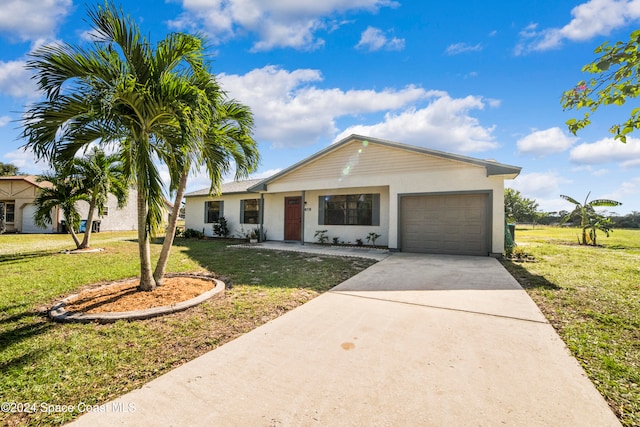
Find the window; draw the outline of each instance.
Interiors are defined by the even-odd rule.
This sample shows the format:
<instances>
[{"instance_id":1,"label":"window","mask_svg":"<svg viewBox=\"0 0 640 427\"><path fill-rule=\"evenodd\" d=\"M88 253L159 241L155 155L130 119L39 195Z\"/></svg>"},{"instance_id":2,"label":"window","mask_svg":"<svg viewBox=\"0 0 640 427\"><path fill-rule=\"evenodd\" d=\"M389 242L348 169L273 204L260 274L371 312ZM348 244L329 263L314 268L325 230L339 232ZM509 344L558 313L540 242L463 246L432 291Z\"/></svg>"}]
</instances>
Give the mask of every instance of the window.
<instances>
[{"instance_id":1,"label":"window","mask_svg":"<svg viewBox=\"0 0 640 427\"><path fill-rule=\"evenodd\" d=\"M99 214L99 216L103 217L108 216L109 212L109 208L108 206L104 206L100 209Z\"/></svg>"},{"instance_id":2,"label":"window","mask_svg":"<svg viewBox=\"0 0 640 427\"><path fill-rule=\"evenodd\" d=\"M354 194L352 195L332 195L320 196L319 201L319 225L379 225L379 204L380 206L379 194Z\"/></svg>"},{"instance_id":3,"label":"window","mask_svg":"<svg viewBox=\"0 0 640 427\"><path fill-rule=\"evenodd\" d=\"M206 201L205 204L205 223L216 223L220 220L218 219L223 216L223 201Z\"/></svg>"},{"instance_id":4,"label":"window","mask_svg":"<svg viewBox=\"0 0 640 427\"><path fill-rule=\"evenodd\" d=\"M259 224L259 199L246 199L241 201L241 210L240 215L241 223L248 224Z\"/></svg>"},{"instance_id":5,"label":"window","mask_svg":"<svg viewBox=\"0 0 640 427\"><path fill-rule=\"evenodd\" d=\"M5 203L5 213L4 211L5 218L5 222L8 223L14 223L15 221L15 204L13 203Z\"/></svg>"}]
</instances>

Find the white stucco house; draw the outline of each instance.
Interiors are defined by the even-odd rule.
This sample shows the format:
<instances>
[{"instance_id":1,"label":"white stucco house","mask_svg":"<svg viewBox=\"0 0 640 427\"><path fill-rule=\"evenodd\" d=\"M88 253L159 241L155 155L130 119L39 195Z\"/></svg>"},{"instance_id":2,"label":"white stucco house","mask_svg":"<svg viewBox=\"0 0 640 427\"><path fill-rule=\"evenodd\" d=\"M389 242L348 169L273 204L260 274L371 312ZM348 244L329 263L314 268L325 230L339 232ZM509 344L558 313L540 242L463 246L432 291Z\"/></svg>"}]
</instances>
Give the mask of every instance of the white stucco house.
<instances>
[{"instance_id":1,"label":"white stucco house","mask_svg":"<svg viewBox=\"0 0 640 427\"><path fill-rule=\"evenodd\" d=\"M380 234L375 244L387 246L392 250L408 252L473 255L498 255L504 251L504 180L514 178L521 172L519 167L358 135L352 135L266 179L233 182L222 186L220 196L210 197L208 189L187 193L185 205L185 227L203 231L208 236L213 236L213 225L221 215L227 219L232 236L258 228L266 230L267 240L314 242L317 230L325 230L330 243L334 237L339 241L355 243L359 239L365 242L369 233Z\"/></svg>"}]
</instances>

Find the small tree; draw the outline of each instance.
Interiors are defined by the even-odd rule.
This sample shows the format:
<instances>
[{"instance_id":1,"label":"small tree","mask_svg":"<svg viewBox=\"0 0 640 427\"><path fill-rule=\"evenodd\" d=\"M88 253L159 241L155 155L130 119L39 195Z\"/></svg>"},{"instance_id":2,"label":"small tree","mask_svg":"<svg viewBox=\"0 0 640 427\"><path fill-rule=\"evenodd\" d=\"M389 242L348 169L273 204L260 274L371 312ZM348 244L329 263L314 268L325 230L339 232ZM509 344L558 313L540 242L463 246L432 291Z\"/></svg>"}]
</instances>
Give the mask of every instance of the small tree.
<instances>
[{"instance_id":1,"label":"small tree","mask_svg":"<svg viewBox=\"0 0 640 427\"><path fill-rule=\"evenodd\" d=\"M534 200L523 197L519 191L510 188L504 189L504 196L505 216L508 222L515 222L534 221L537 213L538 203Z\"/></svg>"},{"instance_id":2,"label":"small tree","mask_svg":"<svg viewBox=\"0 0 640 427\"><path fill-rule=\"evenodd\" d=\"M80 216L76 208L76 202L81 201L89 201L87 196L82 189L78 182L69 177L70 174L66 167L59 167L51 173L44 174L38 177L39 182L48 182L52 185L41 189L34 202L35 208L34 223L39 227L44 228L49 224L53 224L52 212L59 207L61 209L66 221L67 232L71 235L77 248L81 248L81 243L76 233L80 224Z\"/></svg>"},{"instance_id":3,"label":"small tree","mask_svg":"<svg viewBox=\"0 0 640 427\"><path fill-rule=\"evenodd\" d=\"M575 206L574 210L564 217L563 222L567 222L574 217L580 218L580 225L582 232L579 242L582 245L587 245L589 244L596 245L596 230L602 230L608 237L613 228L613 224L610 219L596 213L594 207L614 206L618 206L623 203L608 199L599 199L588 201L590 191L586 197L584 202L582 203L566 195L561 195L562 198L574 204Z\"/></svg>"},{"instance_id":4,"label":"small tree","mask_svg":"<svg viewBox=\"0 0 640 427\"><path fill-rule=\"evenodd\" d=\"M617 42L612 46L607 42L596 48L593 53L600 54L600 56L582 68L582 72L594 75L590 79L581 81L572 89L565 91L561 99L562 109L588 109L581 119L572 118L566 122L568 128L574 135L581 129L590 124L590 114L595 112L599 107L606 105L623 105L628 98L637 98L640 94L640 30L633 31L628 42ZM629 118L625 121L611 126L610 132L614 134L614 138L626 143L626 136L634 130L640 128L640 108L635 108L630 111Z\"/></svg>"},{"instance_id":5,"label":"small tree","mask_svg":"<svg viewBox=\"0 0 640 427\"><path fill-rule=\"evenodd\" d=\"M82 191L88 195L89 207L87 215L85 233L80 248L89 248L93 220L96 210L100 215L104 210L109 194L115 195L118 207L122 208L126 204L129 186L122 165L117 155L106 155L104 151L94 148L89 154L79 159L74 159L71 163L71 173L76 177L74 181L79 183L82 187Z\"/></svg>"}]
</instances>

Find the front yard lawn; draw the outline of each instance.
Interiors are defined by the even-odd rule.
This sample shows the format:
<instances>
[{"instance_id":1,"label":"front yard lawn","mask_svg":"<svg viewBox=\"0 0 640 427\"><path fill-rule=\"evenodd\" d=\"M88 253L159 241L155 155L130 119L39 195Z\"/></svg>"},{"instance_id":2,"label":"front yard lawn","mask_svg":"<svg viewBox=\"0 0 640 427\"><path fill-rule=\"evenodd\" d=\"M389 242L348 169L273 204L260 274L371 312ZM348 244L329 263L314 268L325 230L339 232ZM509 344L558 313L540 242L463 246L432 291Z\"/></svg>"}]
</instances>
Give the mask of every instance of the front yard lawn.
<instances>
[{"instance_id":1,"label":"front yard lawn","mask_svg":"<svg viewBox=\"0 0 640 427\"><path fill-rule=\"evenodd\" d=\"M0 235L0 385L0 402L14 402L13 410L27 403L37 404L35 413L0 411L0 425L55 425L64 423L77 416L78 412L39 412L48 405L94 405L103 403L141 386L152 379L249 331L322 293L375 262L370 260L227 247L228 243L209 240L176 239L168 268L170 272L208 271L231 277L233 285L225 294L184 312L145 321L105 324L58 324L48 321L43 311L58 298L89 284L138 276L138 256L134 233L101 233L94 236L92 246L105 248L104 252L72 255L59 252L71 246L67 236L45 235ZM152 249L157 256L160 248L157 243Z\"/></svg>"},{"instance_id":2,"label":"front yard lawn","mask_svg":"<svg viewBox=\"0 0 640 427\"><path fill-rule=\"evenodd\" d=\"M537 227L516 229L516 242L525 252L534 256L539 261L535 263L517 263L506 261L502 262L526 290L555 328L572 353L582 365L587 374L625 426L640 426L640 230L615 230L608 239L602 233L597 241L603 246L595 247L577 245L577 229Z\"/></svg>"}]
</instances>

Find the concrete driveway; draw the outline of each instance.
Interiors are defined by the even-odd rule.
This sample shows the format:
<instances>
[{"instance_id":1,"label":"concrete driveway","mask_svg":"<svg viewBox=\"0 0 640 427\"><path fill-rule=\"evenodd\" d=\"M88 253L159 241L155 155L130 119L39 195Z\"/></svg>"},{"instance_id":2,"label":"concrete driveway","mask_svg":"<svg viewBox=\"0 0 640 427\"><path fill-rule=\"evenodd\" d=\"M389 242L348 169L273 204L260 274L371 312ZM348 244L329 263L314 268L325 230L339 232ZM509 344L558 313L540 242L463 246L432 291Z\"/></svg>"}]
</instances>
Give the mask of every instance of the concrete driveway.
<instances>
[{"instance_id":1,"label":"concrete driveway","mask_svg":"<svg viewBox=\"0 0 640 427\"><path fill-rule=\"evenodd\" d=\"M326 426L390 426L411 425L434 426L619 426L619 422L532 300L494 258L394 254L312 301L102 407L103 412L86 413L73 424L80 426Z\"/></svg>"}]
</instances>

